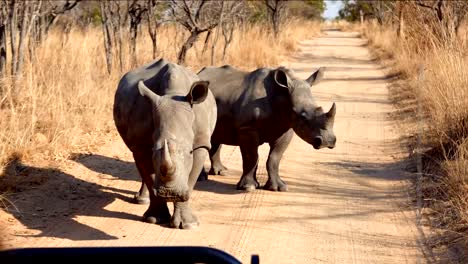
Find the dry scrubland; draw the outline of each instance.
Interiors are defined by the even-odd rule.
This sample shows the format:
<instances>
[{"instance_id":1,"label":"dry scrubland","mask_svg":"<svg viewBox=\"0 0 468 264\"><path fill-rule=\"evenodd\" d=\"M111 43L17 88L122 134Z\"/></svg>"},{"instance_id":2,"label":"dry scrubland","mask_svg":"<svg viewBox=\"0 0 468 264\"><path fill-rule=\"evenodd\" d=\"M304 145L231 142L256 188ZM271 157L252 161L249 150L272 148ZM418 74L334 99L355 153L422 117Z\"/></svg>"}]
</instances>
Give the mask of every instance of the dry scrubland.
<instances>
[{"instance_id":1,"label":"dry scrubland","mask_svg":"<svg viewBox=\"0 0 468 264\"><path fill-rule=\"evenodd\" d=\"M152 58L151 41L144 27L137 41L138 65L131 65L129 57L124 55L129 53L124 51L123 70L118 67L118 59L114 55L115 66L111 75L107 74L103 39L101 27L84 30L73 29L68 34L58 31L52 31L44 43L37 49L35 58L26 61L24 75L15 85L12 78L0 79L0 168L1 172L7 163L19 159L25 162L41 163L66 159L71 152L78 150L91 150L97 146L104 136L115 132L112 116L112 108L115 90L121 75L136 66L150 62ZM215 49L215 65L229 64L245 69L266 66L277 66L281 61L283 56L295 51L297 42L303 38L310 38L319 33L320 27L316 22L294 20L286 23L278 39L274 39L269 30L269 25L248 25L236 29L224 62L220 61L223 45L223 39L221 35ZM175 62L180 48L188 35L185 30L174 25L161 26L158 35L158 58L163 57ZM202 52L205 35L203 34L189 52L187 58L187 66L196 72L211 62L211 44L203 55ZM0 188L0 194L14 187L13 183ZM124 48L128 50L128 42L123 41Z\"/></svg>"},{"instance_id":2,"label":"dry scrubland","mask_svg":"<svg viewBox=\"0 0 468 264\"><path fill-rule=\"evenodd\" d=\"M428 220L436 234L428 243L436 249L443 249L446 245L450 246L449 256L442 256L441 260L454 257L463 262L468 260L468 120L468 25L464 24L457 37L443 36L435 36L426 24L419 23L418 16L406 21L405 38L398 38L396 31L392 26L380 26L376 23L367 23L362 27L355 25L353 30L360 30L369 41L377 56L390 66L390 76L399 76L398 80L391 88L392 98L399 110L399 120L405 120L404 125L407 130L408 139L401 142L409 147L413 157L417 162L419 152L425 173L421 184L416 183L422 203Z\"/></svg>"}]
</instances>

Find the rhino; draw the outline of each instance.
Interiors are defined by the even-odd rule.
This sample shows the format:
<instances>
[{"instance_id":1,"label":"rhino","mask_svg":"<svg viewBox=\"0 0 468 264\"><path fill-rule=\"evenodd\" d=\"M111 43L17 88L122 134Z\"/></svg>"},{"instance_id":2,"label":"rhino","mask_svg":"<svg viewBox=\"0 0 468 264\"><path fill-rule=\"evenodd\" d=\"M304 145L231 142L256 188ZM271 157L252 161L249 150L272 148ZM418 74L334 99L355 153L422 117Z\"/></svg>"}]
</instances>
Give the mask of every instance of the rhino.
<instances>
[{"instance_id":1,"label":"rhino","mask_svg":"<svg viewBox=\"0 0 468 264\"><path fill-rule=\"evenodd\" d=\"M149 207L142 218L146 221L152 223L168 223L175 228L187 229L199 225L198 220L191 210L189 203L190 196L199 175L203 170L204 162L208 157L211 146L210 139L215 126L217 113L215 100L211 92L208 88L210 82L202 80L193 72L179 65L161 59L128 72L121 78L115 96L113 114L116 127L126 146L131 150L142 181L141 189L135 196L135 201L139 203L149 203ZM168 201L175 203L172 218L167 205Z\"/></svg>"},{"instance_id":2,"label":"rhino","mask_svg":"<svg viewBox=\"0 0 468 264\"><path fill-rule=\"evenodd\" d=\"M220 160L221 144L239 146L242 155L243 171L241 179L237 184L237 189L250 191L260 187L256 175L256 171L258 163L258 147L264 143L269 143L270 149L267 164L268 179L263 188L272 191L287 191L287 185L280 177L278 173L280 160L291 141L294 133L317 149L326 147L334 148L336 140L333 130L334 119L336 111L335 102L327 113L314 102L310 87L319 82L323 75L323 69L320 68L305 80L295 77L293 71L285 67L272 68L260 68L251 72L246 72L226 65L221 67L205 67L197 74L201 79L209 81L211 90L216 100L217 105L218 117L215 129L211 138L211 146L210 154L211 168L208 174L223 175L227 174L227 169Z\"/></svg>"}]
</instances>

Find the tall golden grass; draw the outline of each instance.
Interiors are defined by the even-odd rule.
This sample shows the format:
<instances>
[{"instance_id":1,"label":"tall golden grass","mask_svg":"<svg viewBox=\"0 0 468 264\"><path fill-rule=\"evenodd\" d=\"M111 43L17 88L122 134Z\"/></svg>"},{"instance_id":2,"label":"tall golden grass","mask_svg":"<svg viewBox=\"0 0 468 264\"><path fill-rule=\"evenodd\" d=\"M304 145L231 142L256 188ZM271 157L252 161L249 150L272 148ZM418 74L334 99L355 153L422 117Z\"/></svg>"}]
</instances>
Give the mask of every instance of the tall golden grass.
<instances>
[{"instance_id":1,"label":"tall golden grass","mask_svg":"<svg viewBox=\"0 0 468 264\"><path fill-rule=\"evenodd\" d=\"M29 161L66 158L68 154L77 149L91 149L99 144L105 134L114 132L112 113L114 93L120 78L123 74L137 65L131 65L128 55L128 41L123 41L123 66L121 70L115 55L113 74L107 75L103 38L101 29L91 27L85 30L74 28L68 35L58 30L52 31L48 37L37 49L34 56L26 61L23 77L15 83L12 76L0 79L0 152L0 171L13 154ZM237 28L234 33L234 37L224 62L220 60L222 52L223 36L219 37L219 42L215 49L215 65L229 64L245 69L267 66L277 66L285 55L295 51L297 42L304 38L310 38L319 33L320 28L317 22L293 20L286 24L278 39L273 38L266 26L258 25L249 25L244 28ZM157 59L163 57L176 63L177 53L189 33L174 25L166 25L159 29ZM204 66L210 65L211 57L210 49L202 55L203 44L205 36L203 34L187 55L187 66L196 72ZM151 41L144 28L137 42L137 59L139 66L152 60Z\"/></svg>"},{"instance_id":2,"label":"tall golden grass","mask_svg":"<svg viewBox=\"0 0 468 264\"><path fill-rule=\"evenodd\" d=\"M366 37L377 55L389 63L392 73L398 73L402 82L397 92L403 92L413 99L412 103L413 109L404 113L423 116L422 120L412 119L413 124L409 124L409 133L414 135L418 133L414 122L422 123L423 129L421 146L415 146L426 150L422 157L426 167L426 174L422 188L423 199L430 212L432 225L439 235L435 241L435 248L447 248L454 249L458 252L451 256L452 260L464 262L468 260L468 37L466 27L460 31L460 35L453 39L435 38L428 26L414 19L407 23L407 32L405 38L399 38L394 27L388 25L380 26L374 22L369 22L362 26L355 26ZM418 113L415 102L420 103L423 113ZM420 72L421 65L424 69L422 76Z\"/></svg>"}]
</instances>

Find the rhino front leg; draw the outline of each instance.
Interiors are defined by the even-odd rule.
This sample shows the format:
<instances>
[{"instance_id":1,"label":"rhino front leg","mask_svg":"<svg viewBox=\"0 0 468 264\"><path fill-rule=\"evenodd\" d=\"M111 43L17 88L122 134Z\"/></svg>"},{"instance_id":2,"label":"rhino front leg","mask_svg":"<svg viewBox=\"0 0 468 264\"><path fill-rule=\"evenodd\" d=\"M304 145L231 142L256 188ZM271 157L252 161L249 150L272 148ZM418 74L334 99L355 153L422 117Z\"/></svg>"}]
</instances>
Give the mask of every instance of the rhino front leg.
<instances>
[{"instance_id":1,"label":"rhino front leg","mask_svg":"<svg viewBox=\"0 0 468 264\"><path fill-rule=\"evenodd\" d=\"M142 156L145 154L135 154L134 152L133 156L142 181L140 189L134 196L133 199L133 203L140 204L146 204L150 203L150 197L149 192L144 180L144 174L148 174L147 170L143 161L145 158ZM150 152L150 158L152 154ZM151 171L150 174L152 173Z\"/></svg>"},{"instance_id":2,"label":"rhino front leg","mask_svg":"<svg viewBox=\"0 0 468 264\"><path fill-rule=\"evenodd\" d=\"M165 201L160 198L156 196L153 190L154 180L154 171L151 157L152 157L151 151L149 153L138 155L134 155L136 165L146 187L149 197L150 203L149 207L145 213L143 217L144 221L151 223L168 223L170 219L170 215L169 210Z\"/></svg>"},{"instance_id":3,"label":"rhino front leg","mask_svg":"<svg viewBox=\"0 0 468 264\"><path fill-rule=\"evenodd\" d=\"M211 168L209 172L210 175L220 175L224 176L227 175L227 168L222 164L221 159L221 144L217 143L212 143L212 147L209 154L210 154Z\"/></svg>"},{"instance_id":4,"label":"rhino front leg","mask_svg":"<svg viewBox=\"0 0 468 264\"><path fill-rule=\"evenodd\" d=\"M199 225L199 222L197 217L192 211L188 200L187 202L174 202L174 211L173 215L171 219L171 226L175 228L190 229ZM191 193L203 168L204 162L208 155L207 149L203 148L199 148L193 151L193 162L192 169L189 175L188 186Z\"/></svg>"},{"instance_id":5,"label":"rhino front leg","mask_svg":"<svg viewBox=\"0 0 468 264\"><path fill-rule=\"evenodd\" d=\"M249 129L244 129L239 132L239 146L241 151L243 168L243 174L240 180L237 184L237 189L242 190L250 191L254 190L260 186L256 178L256 172L258 164L258 149L259 141L257 131Z\"/></svg>"},{"instance_id":6,"label":"rhino front leg","mask_svg":"<svg viewBox=\"0 0 468 264\"><path fill-rule=\"evenodd\" d=\"M294 133L292 129L290 129L275 141L270 143L270 150L267 162L267 171L269 176L268 180L263 188L267 190L276 191L287 191L287 185L282 180L279 175L279 164L282 157L284 153L291 141L293 137Z\"/></svg>"}]
</instances>

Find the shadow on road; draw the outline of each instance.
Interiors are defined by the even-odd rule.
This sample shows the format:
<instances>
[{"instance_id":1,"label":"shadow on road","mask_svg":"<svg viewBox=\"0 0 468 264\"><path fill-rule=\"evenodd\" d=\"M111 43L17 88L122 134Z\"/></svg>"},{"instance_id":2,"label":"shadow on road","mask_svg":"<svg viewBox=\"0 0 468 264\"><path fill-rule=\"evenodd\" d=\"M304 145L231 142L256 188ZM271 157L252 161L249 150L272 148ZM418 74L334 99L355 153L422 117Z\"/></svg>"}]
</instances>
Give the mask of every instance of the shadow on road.
<instances>
[{"instance_id":1,"label":"shadow on road","mask_svg":"<svg viewBox=\"0 0 468 264\"><path fill-rule=\"evenodd\" d=\"M117 158L108 157L97 154L91 154L73 153L70 159L83 165L89 169L94 171L98 173L111 175L115 177L117 181L119 179L123 180L142 181L136 169L134 162L130 162L121 160Z\"/></svg>"},{"instance_id":2,"label":"shadow on road","mask_svg":"<svg viewBox=\"0 0 468 264\"><path fill-rule=\"evenodd\" d=\"M118 198L129 203L128 191L96 184L79 179L58 169L34 167L23 164L18 156L13 155L9 160L8 164L0 176L0 191L10 193L7 197L12 203L1 209L11 214L30 230L40 230L39 234L32 235L33 231L22 234L16 234L17 236L36 237L53 237L74 240L109 240L118 238L95 228L82 224L77 220L81 216L85 216L140 220L139 216L122 212L115 212L104 209Z\"/></svg>"}]
</instances>

